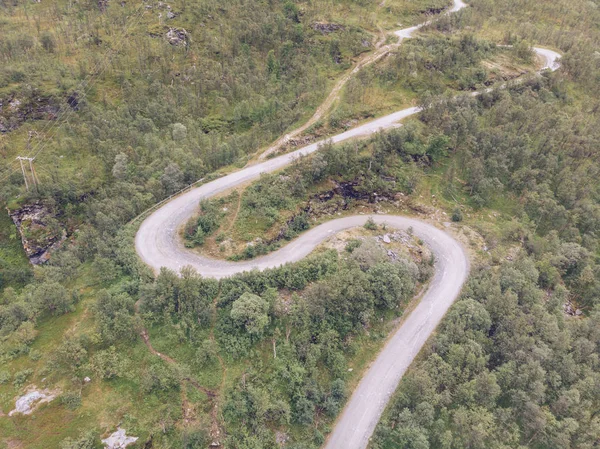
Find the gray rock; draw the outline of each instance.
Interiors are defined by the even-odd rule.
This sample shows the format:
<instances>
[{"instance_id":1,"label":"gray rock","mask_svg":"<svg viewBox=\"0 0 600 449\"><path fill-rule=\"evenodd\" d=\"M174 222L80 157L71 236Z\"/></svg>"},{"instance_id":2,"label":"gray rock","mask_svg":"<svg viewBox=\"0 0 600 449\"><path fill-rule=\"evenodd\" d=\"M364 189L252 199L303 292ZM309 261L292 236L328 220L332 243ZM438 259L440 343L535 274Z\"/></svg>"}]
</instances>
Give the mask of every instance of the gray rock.
<instances>
[{"instance_id":1,"label":"gray rock","mask_svg":"<svg viewBox=\"0 0 600 449\"><path fill-rule=\"evenodd\" d=\"M188 45L189 34L185 29L181 28L182 29L174 28L170 28L166 35L167 40L170 44L175 46L180 45Z\"/></svg>"},{"instance_id":2,"label":"gray rock","mask_svg":"<svg viewBox=\"0 0 600 449\"><path fill-rule=\"evenodd\" d=\"M387 234L386 233L383 237L383 242L387 244L391 243L391 240L389 235Z\"/></svg>"},{"instance_id":3,"label":"gray rock","mask_svg":"<svg viewBox=\"0 0 600 449\"><path fill-rule=\"evenodd\" d=\"M52 401L56 397L57 393L49 390L41 390L31 389L30 391L16 400L15 409L9 412L9 416L19 413L21 414L28 415L32 413L38 405Z\"/></svg>"},{"instance_id":4,"label":"gray rock","mask_svg":"<svg viewBox=\"0 0 600 449\"><path fill-rule=\"evenodd\" d=\"M108 438L101 440L107 449L122 449L131 444L135 443L138 439L138 437L127 436L125 429L118 428L117 431L110 435Z\"/></svg>"},{"instance_id":5,"label":"gray rock","mask_svg":"<svg viewBox=\"0 0 600 449\"><path fill-rule=\"evenodd\" d=\"M56 221L54 212L41 203L35 203L10 212L10 215L20 234L24 249L32 264L44 264L50 257L51 251L59 247L67 236L65 230L48 225ZM29 237L33 235L35 238Z\"/></svg>"}]
</instances>

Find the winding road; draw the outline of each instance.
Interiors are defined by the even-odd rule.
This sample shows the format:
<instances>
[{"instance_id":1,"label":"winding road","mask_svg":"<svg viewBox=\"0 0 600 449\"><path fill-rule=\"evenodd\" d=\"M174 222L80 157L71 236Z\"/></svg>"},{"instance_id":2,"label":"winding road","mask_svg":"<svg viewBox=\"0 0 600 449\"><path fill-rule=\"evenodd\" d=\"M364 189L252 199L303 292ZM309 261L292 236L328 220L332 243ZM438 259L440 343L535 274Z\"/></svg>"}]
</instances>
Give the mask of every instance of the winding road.
<instances>
[{"instance_id":1,"label":"winding road","mask_svg":"<svg viewBox=\"0 0 600 449\"><path fill-rule=\"evenodd\" d=\"M385 223L390 227L406 230L410 227L432 250L436 258L435 273L428 288L420 302L389 339L356 388L325 445L325 449L364 449L389 400L404 373L459 294L469 270L468 257L460 244L446 232L420 220L400 216L378 215L372 218L378 223ZM261 173L272 172L286 167L299 157L315 152L324 141L320 141L290 153L245 168L182 194L162 206L143 221L135 237L135 245L140 258L156 272L163 266L178 272L185 266L192 266L204 277L221 278L252 269L262 270L302 259L318 245L332 235L346 229L363 225L366 220L366 216L351 216L333 220L309 230L279 250L254 260L238 262L211 259L186 250L177 231L197 212L199 200L209 198L258 178ZM420 111L419 107L412 107L378 118L326 140L336 143L399 126L399 121ZM559 53L536 47L535 52L544 60L543 69L557 70ZM425 24L395 32L401 40L410 37ZM447 13L457 11L466 6L461 0L454 0L454 5Z\"/></svg>"}]
</instances>

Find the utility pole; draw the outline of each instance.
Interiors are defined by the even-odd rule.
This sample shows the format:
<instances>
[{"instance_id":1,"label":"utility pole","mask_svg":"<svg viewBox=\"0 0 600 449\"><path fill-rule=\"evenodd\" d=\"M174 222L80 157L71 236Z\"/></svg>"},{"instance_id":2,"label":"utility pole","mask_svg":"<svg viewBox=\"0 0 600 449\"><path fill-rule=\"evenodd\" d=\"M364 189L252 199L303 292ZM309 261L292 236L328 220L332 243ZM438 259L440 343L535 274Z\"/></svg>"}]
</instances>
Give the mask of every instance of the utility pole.
<instances>
[{"instance_id":1,"label":"utility pole","mask_svg":"<svg viewBox=\"0 0 600 449\"><path fill-rule=\"evenodd\" d=\"M33 162L35 159L35 157L24 157L20 156L15 159L19 160L27 191L29 191L29 184L26 173L25 168L24 161L29 161L29 167L33 186L37 189L39 182L35 170L33 166Z\"/></svg>"},{"instance_id":2,"label":"utility pole","mask_svg":"<svg viewBox=\"0 0 600 449\"><path fill-rule=\"evenodd\" d=\"M29 187L26 174L25 175L25 170L23 164L23 158L19 156L15 159L19 160L23 175L27 191L29 191Z\"/></svg>"}]
</instances>

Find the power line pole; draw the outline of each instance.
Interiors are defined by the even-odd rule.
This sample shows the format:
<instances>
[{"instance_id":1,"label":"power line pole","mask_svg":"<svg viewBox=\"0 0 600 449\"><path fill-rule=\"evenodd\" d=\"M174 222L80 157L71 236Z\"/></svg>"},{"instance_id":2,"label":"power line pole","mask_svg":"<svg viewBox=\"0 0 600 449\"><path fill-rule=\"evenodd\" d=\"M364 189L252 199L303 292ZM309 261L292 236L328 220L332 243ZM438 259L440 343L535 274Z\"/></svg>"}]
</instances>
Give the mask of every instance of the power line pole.
<instances>
[{"instance_id":1,"label":"power line pole","mask_svg":"<svg viewBox=\"0 0 600 449\"><path fill-rule=\"evenodd\" d=\"M32 176L36 191L39 183L33 164L33 160L36 158L29 158L29 163Z\"/></svg>"},{"instance_id":2,"label":"power line pole","mask_svg":"<svg viewBox=\"0 0 600 449\"><path fill-rule=\"evenodd\" d=\"M29 191L29 187L26 174L25 175L25 170L23 164L23 158L19 156L15 159L19 160L26 187L26 190Z\"/></svg>"},{"instance_id":3,"label":"power line pole","mask_svg":"<svg viewBox=\"0 0 600 449\"><path fill-rule=\"evenodd\" d=\"M35 161L35 157L24 157L20 156L15 159L19 160L23 175L27 191L29 191L29 185L25 168L23 161L29 161L29 167L31 175L32 183L37 192L38 185L39 183L33 164L34 159Z\"/></svg>"}]
</instances>

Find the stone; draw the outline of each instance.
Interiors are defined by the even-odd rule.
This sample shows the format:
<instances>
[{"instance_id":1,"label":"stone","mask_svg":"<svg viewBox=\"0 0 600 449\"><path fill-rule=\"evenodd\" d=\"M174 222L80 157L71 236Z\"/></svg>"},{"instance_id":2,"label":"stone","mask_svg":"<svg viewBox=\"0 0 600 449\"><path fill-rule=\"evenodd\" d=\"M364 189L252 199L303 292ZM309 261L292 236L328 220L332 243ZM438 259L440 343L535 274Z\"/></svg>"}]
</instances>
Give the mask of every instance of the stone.
<instances>
[{"instance_id":1,"label":"stone","mask_svg":"<svg viewBox=\"0 0 600 449\"><path fill-rule=\"evenodd\" d=\"M276 431L275 435L276 443L280 445L280 446L284 446L289 440L289 435L281 431Z\"/></svg>"},{"instance_id":2,"label":"stone","mask_svg":"<svg viewBox=\"0 0 600 449\"><path fill-rule=\"evenodd\" d=\"M55 399L58 393L56 391L46 390L38 390L34 387L30 387L29 391L24 395L18 398L15 403L15 409L9 412L9 416L19 413L21 414L28 415L34 411L36 407L43 403L47 403Z\"/></svg>"},{"instance_id":3,"label":"stone","mask_svg":"<svg viewBox=\"0 0 600 449\"><path fill-rule=\"evenodd\" d=\"M10 212L11 218L19 231L24 249L32 264L37 265L45 263L50 257L50 252L60 246L67 236L65 231L55 224L56 221L54 213L42 203L38 202Z\"/></svg>"},{"instance_id":4,"label":"stone","mask_svg":"<svg viewBox=\"0 0 600 449\"><path fill-rule=\"evenodd\" d=\"M0 132L5 133L12 131L20 127L24 123L28 121L41 120L53 120L57 118L60 111L60 100L55 97L47 96L42 94L36 90L32 90L31 92L18 98L13 96L5 97L0 97Z\"/></svg>"},{"instance_id":5,"label":"stone","mask_svg":"<svg viewBox=\"0 0 600 449\"><path fill-rule=\"evenodd\" d=\"M91 378L86 376L84 379L84 382L87 383L91 382Z\"/></svg>"},{"instance_id":6,"label":"stone","mask_svg":"<svg viewBox=\"0 0 600 449\"><path fill-rule=\"evenodd\" d=\"M166 35L167 40L170 44L175 46L180 45L187 45L188 41L189 34L185 29L181 28L182 29L174 28L170 28Z\"/></svg>"},{"instance_id":7,"label":"stone","mask_svg":"<svg viewBox=\"0 0 600 449\"><path fill-rule=\"evenodd\" d=\"M391 243L391 240L389 235L387 234L386 233L383 237L383 242L387 244Z\"/></svg>"},{"instance_id":8,"label":"stone","mask_svg":"<svg viewBox=\"0 0 600 449\"><path fill-rule=\"evenodd\" d=\"M110 435L108 438L101 440L107 449L122 449L126 447L131 444L135 443L138 439L138 437L127 436L125 429L118 428L117 431Z\"/></svg>"},{"instance_id":9,"label":"stone","mask_svg":"<svg viewBox=\"0 0 600 449\"><path fill-rule=\"evenodd\" d=\"M575 312L576 317L577 316L581 316L582 314L583 313L581 309L577 309Z\"/></svg>"}]
</instances>

